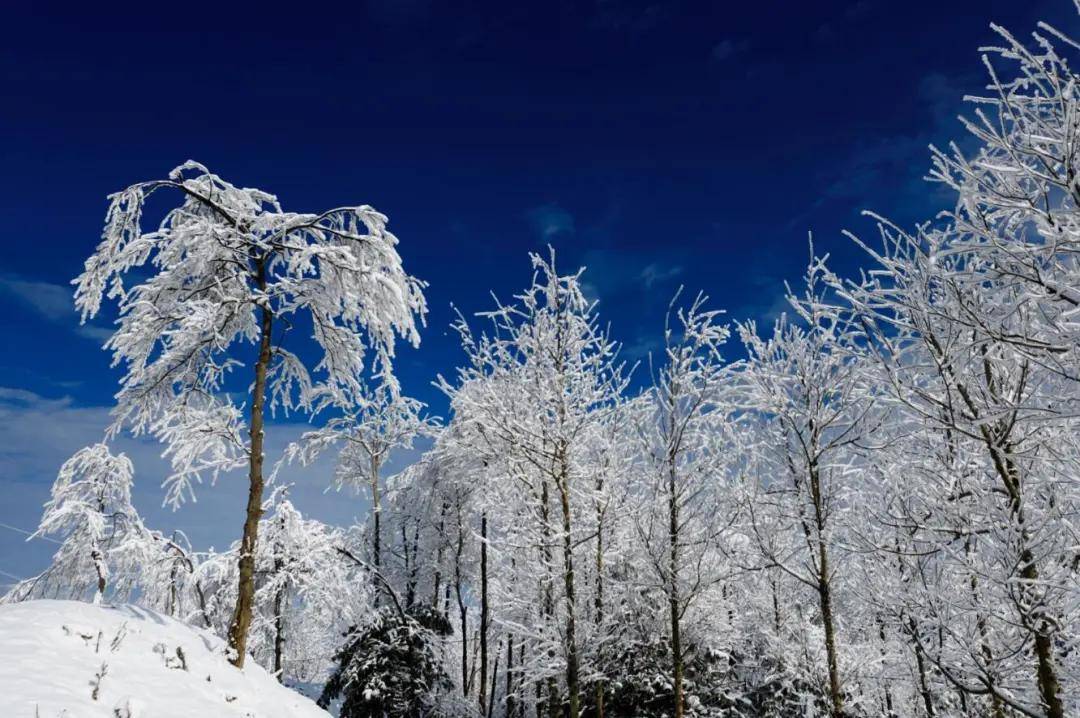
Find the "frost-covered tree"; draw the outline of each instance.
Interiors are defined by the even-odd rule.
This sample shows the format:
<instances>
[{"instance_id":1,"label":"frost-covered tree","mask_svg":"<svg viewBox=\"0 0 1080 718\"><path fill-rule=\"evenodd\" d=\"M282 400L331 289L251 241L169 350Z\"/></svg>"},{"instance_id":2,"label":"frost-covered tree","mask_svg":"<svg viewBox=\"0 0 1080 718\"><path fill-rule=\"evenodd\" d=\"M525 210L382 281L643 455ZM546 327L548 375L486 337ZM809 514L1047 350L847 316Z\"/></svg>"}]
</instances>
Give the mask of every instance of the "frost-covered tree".
<instances>
[{"instance_id":1,"label":"frost-covered tree","mask_svg":"<svg viewBox=\"0 0 1080 718\"><path fill-rule=\"evenodd\" d=\"M724 495L726 409L722 392L727 381L720 351L729 336L728 328L718 321L721 312L705 309L706 298L700 294L688 307L669 310L664 329L664 347L652 387L642 401L638 430L647 477L642 497L644 503L636 524L647 558L645 563L666 598L671 657L672 715L682 718L684 711L684 660L686 652L682 632L683 619L691 605L720 580L724 572L716 544L727 527L720 500Z\"/></svg>"},{"instance_id":2,"label":"frost-covered tree","mask_svg":"<svg viewBox=\"0 0 1080 718\"><path fill-rule=\"evenodd\" d=\"M305 519L280 490L271 502L260 532L262 538L257 553L256 569L257 585L255 600L256 616L252 625L252 655L259 659L282 680L288 677L294 680L320 680L329 660L325 649L343 630L366 614L371 601L365 586L338 550L344 543L343 532L312 519Z\"/></svg>"},{"instance_id":3,"label":"frost-covered tree","mask_svg":"<svg viewBox=\"0 0 1080 718\"><path fill-rule=\"evenodd\" d=\"M976 141L974 152L935 150L932 178L956 191L956 207L939 221L908 231L880 219L880 242L856 241L866 250L874 268L857 283L833 282L862 321L883 370L884 382L910 416L911 431L892 463L904 477L919 477L919 492L898 484L882 518L898 534L894 540L903 587L895 607L920 659L926 659L950 693L958 693L961 711L985 709L995 716L1018 714L1056 718L1074 713L1077 678L1070 656L1077 632L1075 515L1080 504L1075 478L1080 468L1075 437L1079 379L1076 343L1078 205L1077 146L1078 77L1065 57L1079 49L1075 42L1042 24L1030 48L999 27L1003 44L983 60L990 74L989 97L975 98L975 116L964 122ZM1008 64L996 67L992 55Z\"/></svg>"},{"instance_id":4,"label":"frost-covered tree","mask_svg":"<svg viewBox=\"0 0 1080 718\"><path fill-rule=\"evenodd\" d=\"M207 605L207 596L198 576L202 557L193 550L185 534L176 530L169 537L158 531L149 531L149 540L143 543L144 550L133 569L139 588L139 603L202 627L213 628L214 624Z\"/></svg>"},{"instance_id":5,"label":"frost-covered tree","mask_svg":"<svg viewBox=\"0 0 1080 718\"><path fill-rule=\"evenodd\" d=\"M234 663L242 666L253 614L255 557L265 481L263 466L266 411L280 410L314 413L329 405L351 407L364 404L364 373L370 349L385 372L389 370L397 335L418 344L417 320L425 313L422 283L405 273L385 217L368 206L342 207L315 214L285 212L273 194L232 185L197 163L186 162L163 179L137 183L111 196L102 240L76 280L75 300L84 320L97 314L105 297L117 301L119 327L105 345L125 371L114 412L113 434L126 427L136 434L150 433L166 444L173 471L166 479L167 501L175 505L193 495L193 484L203 477L246 466L249 488L238 567L238 592L228 635ZM153 230L143 231L144 205L151 195L174 192L181 198ZM310 331L317 359L313 366L285 346L285 338L298 326ZM230 391L230 375L250 363L241 391Z\"/></svg>"},{"instance_id":6,"label":"frost-covered tree","mask_svg":"<svg viewBox=\"0 0 1080 718\"><path fill-rule=\"evenodd\" d=\"M537 530L529 543L538 548L541 565L551 572L559 556L557 573L552 571L540 588L541 619L552 627L558 616L569 715L577 718L581 708L581 657L577 570L574 553L585 530L586 500L594 487L581 472L589 429L615 408L626 382L616 361L618 347L600 327L594 305L582 294L580 273L559 276L553 260L531 255L535 274L532 286L511 303L484 314L493 322L489 332L475 337L463 319L457 324L470 364L459 371L457 385L442 379L441 386L451 398L452 410L473 442L488 446L489 453L510 459L508 471L519 498L506 506L520 508ZM558 711L561 701L549 681L548 711ZM522 515L509 515L506 522L521 522ZM562 599L555 605L556 583Z\"/></svg>"},{"instance_id":7,"label":"frost-covered tree","mask_svg":"<svg viewBox=\"0 0 1080 718\"><path fill-rule=\"evenodd\" d=\"M63 593L81 598L92 585L94 603L102 602L108 588L115 595L126 595L135 586L127 566L150 537L131 501L132 464L125 454L113 454L105 443L99 443L80 449L61 466L38 527L30 538L52 535L62 538L50 566L44 573L19 583L10 591L4 600L23 600L33 597L55 597Z\"/></svg>"},{"instance_id":8,"label":"frost-covered tree","mask_svg":"<svg viewBox=\"0 0 1080 718\"><path fill-rule=\"evenodd\" d=\"M1029 327L1028 310L1011 304L1014 287L1000 286L980 257L952 248L953 233L932 231L913 236L886 226L884 251L875 254L881 268L864 284L846 289L873 336L887 386L912 416L917 428L909 433L900 465L904 476L923 478L920 494L900 490L888 521L906 529L905 541L919 558L905 561L927 589L907 594L906 614L916 622L911 635L948 681L967 695L987 695L994 713L1045 706L1048 717L1066 715L1061 695L1061 661L1055 646L1078 620L1070 596L1075 580L1075 545L1069 517L1080 503L1071 478L1080 466L1075 437L1076 384L1014 343L992 336L1001 330L1022 337ZM971 274L983 275L983 283L969 282Z\"/></svg>"},{"instance_id":9,"label":"frost-covered tree","mask_svg":"<svg viewBox=\"0 0 1080 718\"><path fill-rule=\"evenodd\" d=\"M807 270L805 295L788 297L797 319L782 315L768 337L759 336L753 323L739 325L740 335L748 355L738 377L743 409L761 416L753 446L753 469L747 505L750 535L765 561L763 568L777 570L814 592L822 631L831 713L835 718L845 715L838 630L844 617L838 609L839 559L843 556L845 535L859 487L859 448L883 424L872 377L859 353L852 322L832 312L823 299L825 267L815 259Z\"/></svg>"},{"instance_id":10,"label":"frost-covered tree","mask_svg":"<svg viewBox=\"0 0 1080 718\"><path fill-rule=\"evenodd\" d=\"M336 444L342 444L334 479L335 488L340 489L347 487L360 491L367 489L370 493L372 524L370 530L370 546L367 552L374 567L379 570L383 561L382 498L383 468L395 450L412 448L414 440L433 431L436 425L433 420L423 415L424 406L421 402L403 395L395 378L386 367L374 387L364 387L359 401L352 406L339 407L340 414L328 420L323 428L305 433L298 443L290 447L289 454L308 464L327 448Z\"/></svg>"}]
</instances>

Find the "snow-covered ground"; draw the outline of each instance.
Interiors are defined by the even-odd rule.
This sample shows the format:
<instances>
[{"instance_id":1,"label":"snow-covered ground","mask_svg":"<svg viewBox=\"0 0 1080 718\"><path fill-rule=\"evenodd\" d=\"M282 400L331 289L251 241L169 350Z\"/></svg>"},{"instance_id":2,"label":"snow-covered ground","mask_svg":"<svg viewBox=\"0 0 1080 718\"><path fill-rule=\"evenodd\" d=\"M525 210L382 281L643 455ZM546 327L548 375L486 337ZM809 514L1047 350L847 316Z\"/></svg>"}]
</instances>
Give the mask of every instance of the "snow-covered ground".
<instances>
[{"instance_id":1,"label":"snow-covered ground","mask_svg":"<svg viewBox=\"0 0 1080 718\"><path fill-rule=\"evenodd\" d=\"M250 659L242 672L225 661L222 640L163 615L134 606L99 606L73 601L40 600L0 606L0 716L7 718L189 718L197 716L231 718L327 718L327 714L308 699L283 686Z\"/></svg>"}]
</instances>

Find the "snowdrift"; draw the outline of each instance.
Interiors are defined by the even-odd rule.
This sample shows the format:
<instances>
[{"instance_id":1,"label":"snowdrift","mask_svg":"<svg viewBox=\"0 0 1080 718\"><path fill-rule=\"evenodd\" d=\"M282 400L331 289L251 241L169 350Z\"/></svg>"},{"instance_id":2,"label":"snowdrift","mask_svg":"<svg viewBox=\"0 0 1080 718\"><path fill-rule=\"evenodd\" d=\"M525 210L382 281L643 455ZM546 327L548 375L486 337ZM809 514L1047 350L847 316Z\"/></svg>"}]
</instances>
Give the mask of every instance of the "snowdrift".
<instances>
[{"instance_id":1,"label":"snowdrift","mask_svg":"<svg viewBox=\"0 0 1080 718\"><path fill-rule=\"evenodd\" d=\"M307 698L283 686L249 658L242 672L225 661L223 640L152 611L133 606L100 606L70 601L41 600L0 606L0 716L7 718L289 718L327 718L328 714Z\"/></svg>"}]
</instances>

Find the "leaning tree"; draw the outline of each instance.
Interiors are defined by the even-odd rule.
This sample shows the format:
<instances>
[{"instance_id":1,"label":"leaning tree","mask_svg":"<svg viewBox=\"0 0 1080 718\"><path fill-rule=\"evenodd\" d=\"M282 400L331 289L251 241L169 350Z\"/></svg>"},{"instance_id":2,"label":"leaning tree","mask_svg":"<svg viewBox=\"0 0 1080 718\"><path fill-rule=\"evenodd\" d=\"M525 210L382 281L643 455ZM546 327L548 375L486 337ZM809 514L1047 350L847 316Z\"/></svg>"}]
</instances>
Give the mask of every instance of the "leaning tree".
<instances>
[{"instance_id":1,"label":"leaning tree","mask_svg":"<svg viewBox=\"0 0 1080 718\"><path fill-rule=\"evenodd\" d=\"M111 196L102 239L76 283L75 302L84 320L97 314L104 298L115 300L118 312L117 329L105 345L124 369L111 430L153 435L164 443L173 471L165 480L166 501L175 507L191 496L202 476L247 467L249 490L238 563L239 586L227 637L235 665L242 666L253 607L255 556L264 485L264 426L267 410L295 411L310 415L328 407L356 406L364 402L364 373L371 350L383 372L390 368L397 336L419 344L418 323L426 313L422 282L404 272L395 236L386 229L387 218L368 206L340 207L317 214L287 213L271 193L231 185L198 163L188 161L164 179L136 183ZM168 210L155 229L144 231L144 209L151 194L177 192L180 203ZM238 387L229 381L245 364L251 367ZM310 331L310 348L291 330Z\"/></svg>"}]
</instances>

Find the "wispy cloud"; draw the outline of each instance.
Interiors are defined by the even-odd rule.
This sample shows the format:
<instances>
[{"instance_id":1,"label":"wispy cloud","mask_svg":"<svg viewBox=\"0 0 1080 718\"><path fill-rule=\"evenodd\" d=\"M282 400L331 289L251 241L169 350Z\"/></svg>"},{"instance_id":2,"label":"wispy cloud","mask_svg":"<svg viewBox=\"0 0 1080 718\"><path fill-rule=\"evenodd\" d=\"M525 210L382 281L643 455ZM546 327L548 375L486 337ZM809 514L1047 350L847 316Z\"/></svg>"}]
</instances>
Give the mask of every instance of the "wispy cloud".
<instances>
[{"instance_id":1,"label":"wispy cloud","mask_svg":"<svg viewBox=\"0 0 1080 718\"><path fill-rule=\"evenodd\" d=\"M9 275L0 275L0 292L12 297L25 307L33 311L51 323L70 327L77 335L102 343L110 337L112 333L108 328L89 324L79 324L73 301L73 290L66 286Z\"/></svg>"},{"instance_id":2,"label":"wispy cloud","mask_svg":"<svg viewBox=\"0 0 1080 718\"><path fill-rule=\"evenodd\" d=\"M0 288L50 321L61 322L75 318L72 289L51 283L28 280L11 276L0 276Z\"/></svg>"},{"instance_id":3,"label":"wispy cloud","mask_svg":"<svg viewBox=\"0 0 1080 718\"><path fill-rule=\"evenodd\" d=\"M748 41L744 40L723 39L714 45L710 54L710 59L714 62L721 63L747 50L750 45Z\"/></svg>"},{"instance_id":4,"label":"wispy cloud","mask_svg":"<svg viewBox=\"0 0 1080 718\"><path fill-rule=\"evenodd\" d=\"M636 293L661 287L683 273L685 268L672 257L659 252L630 251L609 249L594 249L586 252L583 258L587 270L584 276L589 285L587 296L609 300L620 295Z\"/></svg>"},{"instance_id":5,"label":"wispy cloud","mask_svg":"<svg viewBox=\"0 0 1080 718\"><path fill-rule=\"evenodd\" d=\"M526 218L535 232L541 240L547 241L557 236L567 234L573 234L575 230L574 217L560 206L552 203L532 208L526 212Z\"/></svg>"},{"instance_id":6,"label":"wispy cloud","mask_svg":"<svg viewBox=\"0 0 1080 718\"><path fill-rule=\"evenodd\" d=\"M667 266L654 262L647 265L640 274L640 278L648 290L657 285L679 276L683 271L683 267L677 265Z\"/></svg>"}]
</instances>

